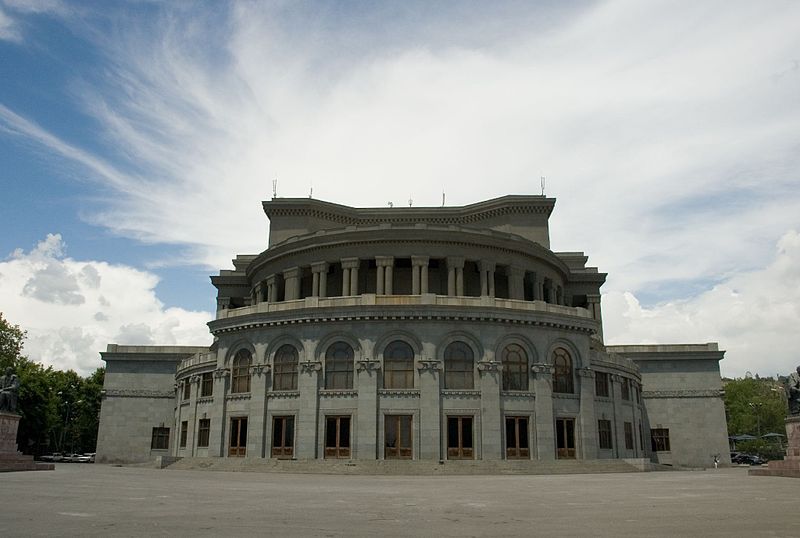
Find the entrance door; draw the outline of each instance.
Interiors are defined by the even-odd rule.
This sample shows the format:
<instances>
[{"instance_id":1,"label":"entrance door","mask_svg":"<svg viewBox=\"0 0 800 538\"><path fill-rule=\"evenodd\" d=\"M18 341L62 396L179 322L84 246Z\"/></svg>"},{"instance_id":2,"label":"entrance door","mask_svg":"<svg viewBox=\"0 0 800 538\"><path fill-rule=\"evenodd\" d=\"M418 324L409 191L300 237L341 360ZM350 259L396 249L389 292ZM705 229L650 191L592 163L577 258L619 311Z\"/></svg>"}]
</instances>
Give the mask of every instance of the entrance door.
<instances>
[{"instance_id":1,"label":"entrance door","mask_svg":"<svg viewBox=\"0 0 800 538\"><path fill-rule=\"evenodd\" d=\"M238 457L242 457L246 455L247 429L247 417L235 417L231 419L229 452L229 456Z\"/></svg>"},{"instance_id":2,"label":"entrance door","mask_svg":"<svg viewBox=\"0 0 800 538\"><path fill-rule=\"evenodd\" d=\"M506 417L505 421L506 435L506 455L507 459L530 459L528 427L529 421L528 417Z\"/></svg>"},{"instance_id":3,"label":"entrance door","mask_svg":"<svg viewBox=\"0 0 800 538\"><path fill-rule=\"evenodd\" d=\"M348 416L328 416L326 420L325 450L324 454L325 458L349 458L351 454L350 443L350 426L351 418Z\"/></svg>"},{"instance_id":4,"label":"entrance door","mask_svg":"<svg viewBox=\"0 0 800 538\"><path fill-rule=\"evenodd\" d=\"M294 416L281 416L273 418L272 453L272 457L279 458L289 458L293 457L294 434Z\"/></svg>"},{"instance_id":5,"label":"entrance door","mask_svg":"<svg viewBox=\"0 0 800 538\"><path fill-rule=\"evenodd\" d=\"M384 420L385 447L384 456L387 459L411 459L413 455L412 440L412 415L385 415Z\"/></svg>"},{"instance_id":6,"label":"entrance door","mask_svg":"<svg viewBox=\"0 0 800 538\"><path fill-rule=\"evenodd\" d=\"M466 417L459 416L455 417L448 417L447 422L447 451L448 459L473 459L474 455L473 442L473 417Z\"/></svg>"},{"instance_id":7,"label":"entrance door","mask_svg":"<svg viewBox=\"0 0 800 538\"><path fill-rule=\"evenodd\" d=\"M557 455L557 459L576 459L575 442L575 418L558 418L556 421Z\"/></svg>"}]
</instances>

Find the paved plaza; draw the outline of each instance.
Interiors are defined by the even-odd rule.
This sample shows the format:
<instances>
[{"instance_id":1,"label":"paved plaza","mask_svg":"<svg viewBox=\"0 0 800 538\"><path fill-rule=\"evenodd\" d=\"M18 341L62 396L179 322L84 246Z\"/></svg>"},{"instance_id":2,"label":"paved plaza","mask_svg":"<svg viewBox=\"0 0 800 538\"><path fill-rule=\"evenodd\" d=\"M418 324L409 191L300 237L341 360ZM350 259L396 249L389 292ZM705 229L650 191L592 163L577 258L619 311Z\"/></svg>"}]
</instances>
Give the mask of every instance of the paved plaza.
<instances>
[{"instance_id":1,"label":"paved plaza","mask_svg":"<svg viewBox=\"0 0 800 538\"><path fill-rule=\"evenodd\" d=\"M516 475L490 476L357 476L164 470L82 464L58 464L55 471L0 474L1 536L459 536L722 536L797 537L800 533L800 481L786 478L748 477L746 468L685 472L538 476Z\"/></svg>"}]
</instances>

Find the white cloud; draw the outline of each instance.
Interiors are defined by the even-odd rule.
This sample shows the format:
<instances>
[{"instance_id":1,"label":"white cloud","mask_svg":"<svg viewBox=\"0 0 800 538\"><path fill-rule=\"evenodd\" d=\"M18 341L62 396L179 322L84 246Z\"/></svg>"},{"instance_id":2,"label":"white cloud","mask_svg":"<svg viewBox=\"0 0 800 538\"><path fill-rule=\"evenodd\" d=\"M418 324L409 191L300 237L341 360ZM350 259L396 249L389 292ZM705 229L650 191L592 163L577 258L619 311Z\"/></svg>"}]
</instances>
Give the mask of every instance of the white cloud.
<instances>
[{"instance_id":1,"label":"white cloud","mask_svg":"<svg viewBox=\"0 0 800 538\"><path fill-rule=\"evenodd\" d=\"M0 40L6 40L19 43L23 41L23 34L20 22L20 17L26 15L52 15L63 16L69 14L70 10L69 6L60 0L0 0Z\"/></svg>"},{"instance_id":2,"label":"white cloud","mask_svg":"<svg viewBox=\"0 0 800 538\"><path fill-rule=\"evenodd\" d=\"M65 256L65 246L59 234L49 235L28 253L18 249L5 261L0 262L0 302L10 321L27 329L28 337L24 351L31 359L63 369L71 368L85 374L102 365L99 354L110 343L130 344L203 345L212 342L206 324L213 315L208 312L189 311L179 308L165 308L155 294L157 276L123 265L112 265L102 261L76 260Z\"/></svg>"},{"instance_id":3,"label":"white cloud","mask_svg":"<svg viewBox=\"0 0 800 538\"><path fill-rule=\"evenodd\" d=\"M800 361L796 351L800 346L800 234L792 229L778 240L775 256L764 268L738 274L718 284L710 290L688 300L672 301L649 308L642 307L632 292L615 292L604 295L602 304L608 344L719 342L722 348L727 350L725 359L720 363L723 374L730 376L742 376L747 371L764 375L786 374L794 369Z\"/></svg>"},{"instance_id":4,"label":"white cloud","mask_svg":"<svg viewBox=\"0 0 800 538\"><path fill-rule=\"evenodd\" d=\"M0 5L0 40L6 40L15 42L19 42L21 39L21 35L18 26L12 17L4 11L2 5Z\"/></svg>"}]
</instances>

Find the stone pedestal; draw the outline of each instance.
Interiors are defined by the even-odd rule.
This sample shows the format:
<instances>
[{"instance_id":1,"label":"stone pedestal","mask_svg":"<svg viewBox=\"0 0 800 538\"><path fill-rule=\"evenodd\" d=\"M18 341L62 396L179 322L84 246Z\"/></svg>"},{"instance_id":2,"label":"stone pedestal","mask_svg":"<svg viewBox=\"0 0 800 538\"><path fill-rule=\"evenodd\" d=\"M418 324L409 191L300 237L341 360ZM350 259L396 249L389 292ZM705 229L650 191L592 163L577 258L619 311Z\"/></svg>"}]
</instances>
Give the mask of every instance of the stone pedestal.
<instances>
[{"instance_id":1,"label":"stone pedestal","mask_svg":"<svg viewBox=\"0 0 800 538\"><path fill-rule=\"evenodd\" d=\"M800 478L800 416L793 416L786 419L787 443L787 448L786 455L783 460L774 461L770 461L767 468L753 469L749 470L749 474L755 476L778 476L785 477Z\"/></svg>"},{"instance_id":2,"label":"stone pedestal","mask_svg":"<svg viewBox=\"0 0 800 538\"><path fill-rule=\"evenodd\" d=\"M0 472L36 470L54 470L54 464L39 463L33 462L33 456L27 456L20 453L17 449L16 440L20 416L16 414L4 413L0 413Z\"/></svg>"}]
</instances>

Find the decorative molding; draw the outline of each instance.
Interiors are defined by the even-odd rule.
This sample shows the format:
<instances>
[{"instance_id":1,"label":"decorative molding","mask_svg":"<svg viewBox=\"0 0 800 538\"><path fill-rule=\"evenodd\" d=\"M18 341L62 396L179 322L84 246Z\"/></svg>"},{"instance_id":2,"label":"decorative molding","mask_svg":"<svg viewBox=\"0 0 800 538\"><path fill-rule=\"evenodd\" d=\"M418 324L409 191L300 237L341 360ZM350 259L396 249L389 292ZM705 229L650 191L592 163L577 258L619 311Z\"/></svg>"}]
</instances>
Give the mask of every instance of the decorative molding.
<instances>
[{"instance_id":1,"label":"decorative molding","mask_svg":"<svg viewBox=\"0 0 800 538\"><path fill-rule=\"evenodd\" d=\"M200 397L196 399L197 404L208 404L213 403L215 397L211 396L203 396L205 397Z\"/></svg>"},{"instance_id":2,"label":"decorative molding","mask_svg":"<svg viewBox=\"0 0 800 538\"><path fill-rule=\"evenodd\" d=\"M532 399L535 398L535 393L526 391L501 391L501 397L510 398L528 398Z\"/></svg>"},{"instance_id":3,"label":"decorative molding","mask_svg":"<svg viewBox=\"0 0 800 538\"><path fill-rule=\"evenodd\" d=\"M477 363L477 367L480 372L498 372L502 371L502 365L501 361L491 360L489 361L480 361Z\"/></svg>"},{"instance_id":4,"label":"decorative molding","mask_svg":"<svg viewBox=\"0 0 800 538\"><path fill-rule=\"evenodd\" d=\"M202 376L197 375L193 375L189 377L190 382L197 384L202 380Z\"/></svg>"},{"instance_id":5,"label":"decorative molding","mask_svg":"<svg viewBox=\"0 0 800 538\"><path fill-rule=\"evenodd\" d=\"M379 360L375 359L370 359L367 358L356 361L357 367L357 371L365 371L370 372L377 371L381 369L381 364Z\"/></svg>"},{"instance_id":6,"label":"decorative molding","mask_svg":"<svg viewBox=\"0 0 800 538\"><path fill-rule=\"evenodd\" d=\"M264 373L269 373L271 370L271 364L258 363L260 364L251 365L250 368L251 373L254 373L260 376Z\"/></svg>"},{"instance_id":7,"label":"decorative molding","mask_svg":"<svg viewBox=\"0 0 800 538\"><path fill-rule=\"evenodd\" d=\"M226 395L226 399L227 401L234 400L247 400L251 399L251 395L250 391L245 393L234 393Z\"/></svg>"},{"instance_id":8,"label":"decorative molding","mask_svg":"<svg viewBox=\"0 0 800 538\"><path fill-rule=\"evenodd\" d=\"M674 390L652 391L642 391L642 397L646 399L651 398L655 399L658 398L720 398L724 395L724 391L717 389L698 389L696 390Z\"/></svg>"},{"instance_id":9,"label":"decorative molding","mask_svg":"<svg viewBox=\"0 0 800 538\"><path fill-rule=\"evenodd\" d=\"M161 391L142 389L105 389L103 394L107 397L134 398L156 398L175 399L175 394L171 391Z\"/></svg>"},{"instance_id":10,"label":"decorative molding","mask_svg":"<svg viewBox=\"0 0 800 538\"><path fill-rule=\"evenodd\" d=\"M594 378L595 376L595 371L589 368L578 368L577 370L576 368L576 373L581 377L590 378Z\"/></svg>"},{"instance_id":11,"label":"decorative molding","mask_svg":"<svg viewBox=\"0 0 800 538\"><path fill-rule=\"evenodd\" d=\"M531 366L531 370L536 376L542 375L546 376L551 375L555 372L555 368L553 365L542 363L538 363Z\"/></svg>"},{"instance_id":12,"label":"decorative molding","mask_svg":"<svg viewBox=\"0 0 800 538\"><path fill-rule=\"evenodd\" d=\"M555 399L580 400L580 395L578 394L572 393L574 394L566 393L557 393L553 392L551 396Z\"/></svg>"},{"instance_id":13,"label":"decorative molding","mask_svg":"<svg viewBox=\"0 0 800 538\"><path fill-rule=\"evenodd\" d=\"M226 378L230 376L230 370L225 368L221 368L214 370L214 377L217 378Z\"/></svg>"},{"instance_id":14,"label":"decorative molding","mask_svg":"<svg viewBox=\"0 0 800 538\"><path fill-rule=\"evenodd\" d=\"M306 373L310 374L321 371L322 367L322 363L319 361L303 361L299 363L301 373Z\"/></svg>"},{"instance_id":15,"label":"decorative molding","mask_svg":"<svg viewBox=\"0 0 800 538\"><path fill-rule=\"evenodd\" d=\"M319 389L319 397L333 398L358 397L358 391L350 389Z\"/></svg>"},{"instance_id":16,"label":"decorative molding","mask_svg":"<svg viewBox=\"0 0 800 538\"><path fill-rule=\"evenodd\" d=\"M481 391L477 389L444 389L440 392L443 397L458 398L480 398L481 394Z\"/></svg>"},{"instance_id":17,"label":"decorative molding","mask_svg":"<svg viewBox=\"0 0 800 538\"><path fill-rule=\"evenodd\" d=\"M433 359L420 359L417 364L417 368L420 373L427 371L431 372L432 374L442 369L441 361Z\"/></svg>"},{"instance_id":18,"label":"decorative molding","mask_svg":"<svg viewBox=\"0 0 800 538\"><path fill-rule=\"evenodd\" d=\"M291 399L300 397L300 391L273 391L266 394L269 399Z\"/></svg>"},{"instance_id":19,"label":"decorative molding","mask_svg":"<svg viewBox=\"0 0 800 538\"><path fill-rule=\"evenodd\" d=\"M420 389L379 389L378 392L379 395L385 397L413 397L420 398Z\"/></svg>"}]
</instances>

